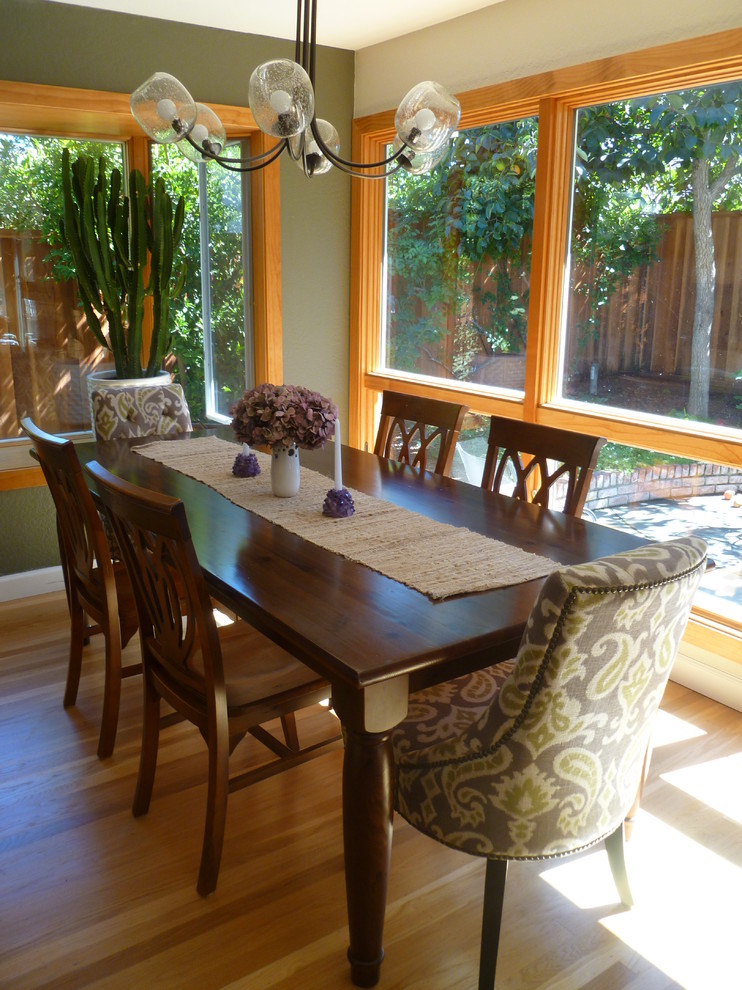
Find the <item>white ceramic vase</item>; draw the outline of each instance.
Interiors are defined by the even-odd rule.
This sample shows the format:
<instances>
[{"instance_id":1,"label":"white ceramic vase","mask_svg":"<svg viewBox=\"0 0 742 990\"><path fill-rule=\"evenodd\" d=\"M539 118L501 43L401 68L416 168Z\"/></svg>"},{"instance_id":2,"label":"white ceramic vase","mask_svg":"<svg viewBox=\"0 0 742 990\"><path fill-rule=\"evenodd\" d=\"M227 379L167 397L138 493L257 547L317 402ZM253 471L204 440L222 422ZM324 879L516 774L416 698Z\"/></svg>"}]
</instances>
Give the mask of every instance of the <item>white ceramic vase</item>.
<instances>
[{"instance_id":1,"label":"white ceramic vase","mask_svg":"<svg viewBox=\"0 0 742 990\"><path fill-rule=\"evenodd\" d=\"M280 497L292 497L298 493L300 485L300 471L299 452L297 446L286 447L279 445L272 448L271 471L271 484L273 495Z\"/></svg>"}]
</instances>

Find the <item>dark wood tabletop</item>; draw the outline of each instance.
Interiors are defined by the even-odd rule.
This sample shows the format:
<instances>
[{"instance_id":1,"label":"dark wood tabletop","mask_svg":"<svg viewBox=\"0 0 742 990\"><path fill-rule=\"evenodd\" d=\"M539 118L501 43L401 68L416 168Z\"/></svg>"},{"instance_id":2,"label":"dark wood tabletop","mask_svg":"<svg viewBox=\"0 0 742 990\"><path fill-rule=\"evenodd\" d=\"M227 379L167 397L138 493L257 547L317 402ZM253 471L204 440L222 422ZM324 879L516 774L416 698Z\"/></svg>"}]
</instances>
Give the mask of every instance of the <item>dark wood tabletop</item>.
<instances>
[{"instance_id":1,"label":"dark wood tabletop","mask_svg":"<svg viewBox=\"0 0 742 990\"><path fill-rule=\"evenodd\" d=\"M352 978L358 986L374 986L383 956L382 935L392 831L391 729L405 717L409 691L513 656L542 580L433 602L424 595L352 561L318 547L236 505L203 484L131 451L145 440L82 443L77 448L82 463L96 459L117 476L183 499L198 556L212 592L233 610L332 682L334 707L346 730L343 785L344 829ZM583 562L641 545L641 539L602 526L404 466L352 448L343 448L343 484L446 523L464 527L565 564ZM301 464L328 476L328 489L332 487L334 445L318 451L301 451Z\"/></svg>"},{"instance_id":2,"label":"dark wood tabletop","mask_svg":"<svg viewBox=\"0 0 742 990\"><path fill-rule=\"evenodd\" d=\"M357 688L400 674L420 674L449 660L459 661L462 670L469 666L465 658L493 660L492 650L506 654L519 639L541 580L437 602L365 567L312 544L235 505L205 485L130 451L144 440L78 444L81 461L95 459L121 477L184 499L198 557L212 587L235 611L273 637L283 639L308 664ZM418 471L351 448L343 448L343 483L440 521L465 527L563 563L581 562L638 545L642 541L622 533L505 497L489 494L473 486ZM328 475L328 489L333 470L333 444L319 451L301 451L301 464Z\"/></svg>"}]
</instances>

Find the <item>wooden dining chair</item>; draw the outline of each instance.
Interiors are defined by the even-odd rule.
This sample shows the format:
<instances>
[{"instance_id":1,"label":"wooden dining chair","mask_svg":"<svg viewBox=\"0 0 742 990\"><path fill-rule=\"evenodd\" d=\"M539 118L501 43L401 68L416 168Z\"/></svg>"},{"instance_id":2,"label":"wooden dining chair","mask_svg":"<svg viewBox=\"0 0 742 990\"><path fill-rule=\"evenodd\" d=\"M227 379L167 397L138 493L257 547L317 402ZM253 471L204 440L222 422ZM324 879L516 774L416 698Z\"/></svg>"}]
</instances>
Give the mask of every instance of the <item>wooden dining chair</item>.
<instances>
[{"instance_id":1,"label":"wooden dining chair","mask_svg":"<svg viewBox=\"0 0 742 990\"><path fill-rule=\"evenodd\" d=\"M494 492L502 492L509 478L513 486L511 491L503 492L520 499L534 502L545 507L557 508L569 515L581 516L588 490L599 452L606 440L597 437L499 416L491 416L487 451L481 487ZM559 505L553 504L553 494L559 482L565 486L564 501Z\"/></svg>"},{"instance_id":2,"label":"wooden dining chair","mask_svg":"<svg viewBox=\"0 0 742 990\"><path fill-rule=\"evenodd\" d=\"M122 650L137 630L137 614L132 590L125 565L120 561L113 561L100 516L86 482L73 443L40 430L27 416L20 424L31 440L55 505L61 558L71 624L68 671L63 703L66 708L75 704L79 685L84 645L90 636L102 633L105 644L105 673L103 707L97 754L103 758L112 755L117 729L122 679L142 672L141 663L122 665Z\"/></svg>"},{"instance_id":3,"label":"wooden dining chair","mask_svg":"<svg viewBox=\"0 0 742 990\"><path fill-rule=\"evenodd\" d=\"M381 414L374 449L375 454L449 477L459 432L468 409L466 405L446 401L383 390Z\"/></svg>"},{"instance_id":4,"label":"wooden dining chair","mask_svg":"<svg viewBox=\"0 0 742 990\"><path fill-rule=\"evenodd\" d=\"M117 478L94 461L85 466L107 510L131 577L138 612L145 682L142 751L132 814L138 816L148 812L154 783L163 700L198 728L208 747L209 762L206 818L197 890L204 897L216 888L222 852L228 793L299 764L342 744L339 733L301 750L296 739L283 742L262 725L329 698L329 684L246 622L217 627L208 592L192 541L182 501L135 486ZM229 755L248 732L273 752L276 760L229 778Z\"/></svg>"},{"instance_id":5,"label":"wooden dining chair","mask_svg":"<svg viewBox=\"0 0 742 990\"><path fill-rule=\"evenodd\" d=\"M565 857L604 841L620 900L629 907L633 903L624 861L624 819L640 784L652 726L706 562L705 542L691 537L647 546L585 564L561 568L549 575L531 613L512 671L498 677L462 678L411 695L406 719L393 732L396 810L416 829L443 844L487 859L478 990L493 989L508 862Z\"/></svg>"}]
</instances>

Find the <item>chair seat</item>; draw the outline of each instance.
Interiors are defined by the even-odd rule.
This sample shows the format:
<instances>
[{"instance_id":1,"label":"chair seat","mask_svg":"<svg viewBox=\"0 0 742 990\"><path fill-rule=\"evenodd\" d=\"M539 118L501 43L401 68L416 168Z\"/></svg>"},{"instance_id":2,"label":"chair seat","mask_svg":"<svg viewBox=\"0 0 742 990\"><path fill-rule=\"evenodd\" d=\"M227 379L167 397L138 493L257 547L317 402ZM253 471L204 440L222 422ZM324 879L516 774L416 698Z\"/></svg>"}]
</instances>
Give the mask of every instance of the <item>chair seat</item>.
<instances>
[{"instance_id":1,"label":"chair seat","mask_svg":"<svg viewBox=\"0 0 742 990\"><path fill-rule=\"evenodd\" d=\"M508 660L442 683L410 695L407 717L394 731L392 739L396 758L401 763L414 760L414 755L425 751L427 755L432 755L430 750L460 738L489 711L493 700L506 678L513 670L515 660Z\"/></svg>"},{"instance_id":2,"label":"chair seat","mask_svg":"<svg viewBox=\"0 0 742 990\"><path fill-rule=\"evenodd\" d=\"M308 693L317 693L317 701L330 696L330 684L246 622L238 622L222 627L218 631L222 653L228 710L260 708L260 721L270 718L270 707L279 705L283 710L293 697L304 699ZM192 656L191 668L203 675L202 653L199 649Z\"/></svg>"}]
</instances>

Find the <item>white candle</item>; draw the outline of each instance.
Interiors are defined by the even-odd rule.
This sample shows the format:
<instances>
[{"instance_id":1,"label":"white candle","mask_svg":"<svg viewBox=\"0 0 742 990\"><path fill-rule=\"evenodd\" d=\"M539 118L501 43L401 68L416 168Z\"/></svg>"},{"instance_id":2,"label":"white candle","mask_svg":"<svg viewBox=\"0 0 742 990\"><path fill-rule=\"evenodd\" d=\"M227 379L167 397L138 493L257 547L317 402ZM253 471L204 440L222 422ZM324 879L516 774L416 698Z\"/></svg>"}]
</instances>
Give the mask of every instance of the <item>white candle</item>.
<instances>
[{"instance_id":1,"label":"white candle","mask_svg":"<svg viewBox=\"0 0 742 990\"><path fill-rule=\"evenodd\" d=\"M249 444L243 442L242 447L242 454L247 457L250 453L250 449Z\"/></svg>"},{"instance_id":2,"label":"white candle","mask_svg":"<svg viewBox=\"0 0 742 990\"><path fill-rule=\"evenodd\" d=\"M335 420L335 426L335 490L342 490L343 486L342 479L342 457L339 418Z\"/></svg>"}]
</instances>

